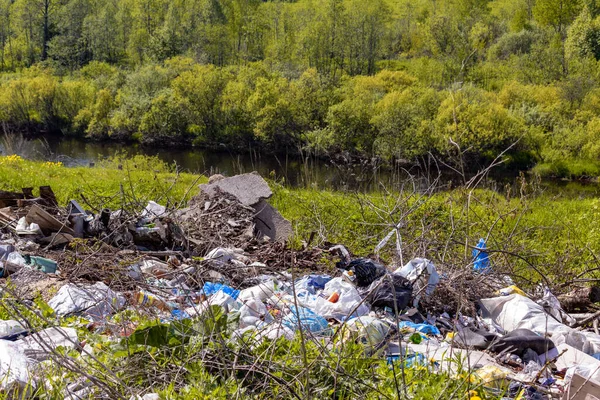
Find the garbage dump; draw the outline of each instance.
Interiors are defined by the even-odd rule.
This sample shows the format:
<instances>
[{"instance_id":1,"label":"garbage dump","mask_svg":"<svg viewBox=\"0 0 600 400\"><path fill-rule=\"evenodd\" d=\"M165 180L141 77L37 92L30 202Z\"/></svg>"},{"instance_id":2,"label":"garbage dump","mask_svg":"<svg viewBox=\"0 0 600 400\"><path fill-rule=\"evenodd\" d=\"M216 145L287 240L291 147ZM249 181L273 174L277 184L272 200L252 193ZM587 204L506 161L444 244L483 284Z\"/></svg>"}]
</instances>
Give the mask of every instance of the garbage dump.
<instances>
[{"instance_id":1,"label":"garbage dump","mask_svg":"<svg viewBox=\"0 0 600 400\"><path fill-rule=\"evenodd\" d=\"M542 296L529 296L505 276L493 275L493 261L482 238L473 251L473 267L466 267L459 276L446 273L443 266L418 254L403 266L363 257L355 257L343 245L294 249L286 243L293 233L292 225L266 201L272 194L268 184L254 172L229 178L214 176L184 208L178 209L151 201L138 213L106 209L90 212L73 199L65 208L58 206L51 187L40 188L40 197L34 198L30 187L1 199L0 220L4 225L0 243L0 264L3 298L55 321L86 321L88 329L103 337L107 345L123 338L150 346L159 346L167 331L172 335L173 325L139 326L135 319L117 325L115 319L126 310L137 310L154 316L164 324L227 315L227 324L233 322L231 340L251 341L257 345L266 340L291 340L300 332L309 340L325 341L331 348L349 340L364 345L365 353L403 368L426 366L435 371L457 371L457 355L492 394L500 390L505 398L536 399L561 399L576 393L600 399L600 334L582 327L591 326L600 316L598 312L587 313L594 301L592 293L581 288L577 294L556 296L546 287ZM42 364L72 350L84 357L93 357L94 349L80 341L77 330L69 326L52 326L37 330L16 311L12 319L0 321L0 387L3 392L29 398L44 381ZM65 390L64 398L95 396L93 380L71 381ZM131 398L158 398L155 393L135 394ZM578 319L568 314L575 303L579 308Z\"/></svg>"}]
</instances>

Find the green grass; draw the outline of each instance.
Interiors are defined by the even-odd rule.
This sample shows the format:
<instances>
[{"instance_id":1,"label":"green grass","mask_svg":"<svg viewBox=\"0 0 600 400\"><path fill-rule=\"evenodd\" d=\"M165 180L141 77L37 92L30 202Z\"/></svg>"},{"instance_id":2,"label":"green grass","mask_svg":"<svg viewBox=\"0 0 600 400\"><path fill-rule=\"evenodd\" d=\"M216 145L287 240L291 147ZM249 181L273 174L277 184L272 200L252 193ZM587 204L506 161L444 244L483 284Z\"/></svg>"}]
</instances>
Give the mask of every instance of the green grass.
<instances>
[{"instance_id":1,"label":"green grass","mask_svg":"<svg viewBox=\"0 0 600 400\"><path fill-rule=\"evenodd\" d=\"M545 193L533 182L522 181L519 190L501 194L487 190L472 190L457 189L428 196L397 192L364 194L310 189L291 189L272 182L274 193L271 203L295 225L295 246L315 232L313 244L342 243L357 255L366 256L372 254L379 241L401 220L403 262L413 257L426 257L445 268L469 268L471 249L482 236L488 240L488 247L498 252L491 256L498 270L513 272L524 286L532 286L544 281L540 273L557 286L574 278L582 272L597 267L600 253L600 231L596 223L600 217L600 202L593 194L597 185L591 185L584 194L579 188L565 188L566 197L555 191ZM182 204L198 192L198 184L207 181L206 177L185 173L178 174L168 165L152 157L138 157L131 159L114 158L92 168L81 167L69 168L57 164L28 161L14 156L0 157L0 189L11 190L51 184L61 205L65 205L69 199L87 199L97 210L103 207L140 209L150 200L172 205ZM384 259L392 261L393 240L380 252ZM598 278L594 270L586 278Z\"/></svg>"},{"instance_id":2,"label":"green grass","mask_svg":"<svg viewBox=\"0 0 600 400\"><path fill-rule=\"evenodd\" d=\"M546 162L537 164L531 171L543 178L579 179L595 179L600 176L600 163L596 161L574 159L576 160L564 160L552 162Z\"/></svg>"},{"instance_id":3,"label":"green grass","mask_svg":"<svg viewBox=\"0 0 600 400\"><path fill-rule=\"evenodd\" d=\"M417 256L431 258L441 270L470 268L470 245L475 245L480 237L487 237L494 268L512 273L520 287L530 289L539 283L545 283L556 289L575 278L598 278L597 271L579 275L598 266L597 256L600 252L600 230L596 222L600 217L600 200L590 196L579 198L541 192L537 184L522 180L518 191L499 193L487 190L457 189L428 196L397 192L364 194L308 189L291 189L272 182L274 193L271 203L295 225L295 246L316 232L313 244L342 243L357 255L368 256L381 239L400 221L404 261ZM151 388L167 398L180 399L205 398L230 398L236 393L245 398L294 398L293 392L303 398L419 398L467 398L470 391L475 389L481 399L492 398L467 372L453 376L435 373L430 365L407 369L404 374L376 357L368 358L359 345L335 347L335 351L324 351L319 343L304 343L299 336L293 341L276 341L253 347L243 347L228 340L231 328L227 321L201 319L194 320L192 328L203 333L184 340L179 337L167 337L164 344L154 347L127 342L110 343L103 336L80 329L81 337L93 347L98 362L90 362L76 354L71 355L85 372L96 376L117 392L128 398L127 386L135 392ZM130 160L112 159L95 168L67 168L61 165L22 160L15 157L0 157L0 180L2 189L11 190L40 185L52 185L61 204L83 195L97 206L119 207L125 197L128 206L143 205L148 200L174 204L197 193L197 184L206 181L205 177L189 174L177 174L167 165L152 158L140 157ZM159 332L177 332L178 328L128 312L127 318ZM39 389L41 398L51 398L67 380L78 376L77 372L63 370L54 386ZM225 362L225 368L208 365L199 359L199 354ZM385 260L391 261L394 244L390 242L381 252ZM76 326L81 323L74 319L59 322ZM275 378L283 379L291 385L285 389ZM124 318L122 313L113 318L117 324ZM177 378L153 381L156 376ZM106 374L107 368L116 372L116 377ZM258 369L251 373L245 368L250 366ZM0 310L9 308L0 301ZM272 376L261 374L260 369L269 372Z\"/></svg>"},{"instance_id":4,"label":"green grass","mask_svg":"<svg viewBox=\"0 0 600 400\"><path fill-rule=\"evenodd\" d=\"M20 190L25 187L34 187L35 195L39 186L50 185L55 193L60 205L65 205L72 198L82 203L82 194L97 210L104 207L117 208L123 206L138 209L142 208L148 200L154 200L163 204L178 204L186 201L198 192L197 185L207 181L206 177L185 173L177 173L168 165L154 157L137 157L127 160L115 158L104 162L94 168L80 167L66 168L61 163L29 161L16 156L0 157L0 190Z\"/></svg>"}]
</instances>

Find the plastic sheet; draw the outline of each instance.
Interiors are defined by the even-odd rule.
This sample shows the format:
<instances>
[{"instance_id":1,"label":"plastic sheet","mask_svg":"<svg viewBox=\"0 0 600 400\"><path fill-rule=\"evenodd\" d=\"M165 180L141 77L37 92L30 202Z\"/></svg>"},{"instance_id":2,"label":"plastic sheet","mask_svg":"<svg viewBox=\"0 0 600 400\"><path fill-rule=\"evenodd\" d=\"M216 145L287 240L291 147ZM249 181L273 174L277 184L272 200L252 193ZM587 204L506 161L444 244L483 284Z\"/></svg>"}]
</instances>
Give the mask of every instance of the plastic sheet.
<instances>
[{"instance_id":1,"label":"plastic sheet","mask_svg":"<svg viewBox=\"0 0 600 400\"><path fill-rule=\"evenodd\" d=\"M399 329L408 329L425 334L432 335L442 335L438 328L432 325L426 324L418 324L408 321L400 321L399 324Z\"/></svg>"},{"instance_id":2,"label":"plastic sheet","mask_svg":"<svg viewBox=\"0 0 600 400\"><path fill-rule=\"evenodd\" d=\"M480 300L483 318L489 318L507 332L511 332L520 329L528 329L542 336L550 336L555 345L565 343L587 354L594 354L600 352L600 336L591 332L577 331L561 323L545 312L543 307L530 299L517 294Z\"/></svg>"},{"instance_id":3,"label":"plastic sheet","mask_svg":"<svg viewBox=\"0 0 600 400\"><path fill-rule=\"evenodd\" d=\"M221 291L232 297L235 301L240 294L240 290L234 289L221 283L205 282L202 290L207 297L211 296L215 294L220 291Z\"/></svg>"},{"instance_id":4,"label":"plastic sheet","mask_svg":"<svg viewBox=\"0 0 600 400\"><path fill-rule=\"evenodd\" d=\"M84 313L95 320L105 320L106 317L121 309L125 303L125 298L120 294L113 291L102 282L98 282L93 285L85 286L79 286L72 284L68 284L60 288L59 292L47 304L60 316L71 314Z\"/></svg>"},{"instance_id":5,"label":"plastic sheet","mask_svg":"<svg viewBox=\"0 0 600 400\"><path fill-rule=\"evenodd\" d=\"M296 307L292 305L290 308L290 313L285 316L282 320L282 324L292 330L298 330L300 325L304 331L305 330L315 333L324 333L328 328L327 320L306 307Z\"/></svg>"}]
</instances>

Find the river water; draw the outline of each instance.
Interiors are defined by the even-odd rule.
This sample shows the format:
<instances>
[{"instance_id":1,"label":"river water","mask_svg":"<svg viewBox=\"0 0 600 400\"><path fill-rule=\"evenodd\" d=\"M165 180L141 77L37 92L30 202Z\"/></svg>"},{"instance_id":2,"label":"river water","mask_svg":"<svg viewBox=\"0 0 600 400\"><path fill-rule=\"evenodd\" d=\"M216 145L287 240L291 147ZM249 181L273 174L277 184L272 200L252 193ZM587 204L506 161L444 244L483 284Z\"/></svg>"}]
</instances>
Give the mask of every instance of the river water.
<instances>
[{"instance_id":1,"label":"river water","mask_svg":"<svg viewBox=\"0 0 600 400\"><path fill-rule=\"evenodd\" d=\"M170 164L175 163L180 170L209 175L218 173L228 176L246 172L257 171L263 176L275 179L291 187L311 187L327 189L373 191L383 186L396 187L407 182L408 172L398 167L395 171L386 168L343 164L326 159L294 156L283 154L259 153L251 150L244 153L238 153L190 148L173 148L153 147L113 142L90 142L74 139L37 139L16 141L10 144L12 152L29 159L59 161L68 166L86 166L120 153L127 156L142 155L155 156ZM425 186L429 183L426 174L420 172L416 181L419 186ZM5 147L0 143L0 150L6 155Z\"/></svg>"},{"instance_id":2,"label":"river water","mask_svg":"<svg viewBox=\"0 0 600 400\"><path fill-rule=\"evenodd\" d=\"M408 170L404 167L391 168L345 164L328 159L259 153L251 150L242 154L225 151L218 151L193 148L173 148L153 147L113 142L91 142L66 138L17 140L10 144L12 153L16 153L27 159L61 161L67 166L86 166L120 153L127 156L142 155L155 156L168 163L175 163L180 170L204 174L208 176L218 173L228 176L246 172L257 171L263 176L271 178L291 187L312 187L323 189L370 191L386 189L396 189L402 186L410 185L421 191L429 187L436 177L440 177L439 172L413 168ZM544 180L540 186L548 193L570 197L600 197L600 185L593 183L570 182L551 180ZM520 184L517 180L518 173L497 175L493 174L483 182L483 186L502 192L509 185L517 190ZM446 171L435 185L442 187L456 186L462 181L456 174ZM0 142L0 151L5 154L4 144Z\"/></svg>"}]
</instances>

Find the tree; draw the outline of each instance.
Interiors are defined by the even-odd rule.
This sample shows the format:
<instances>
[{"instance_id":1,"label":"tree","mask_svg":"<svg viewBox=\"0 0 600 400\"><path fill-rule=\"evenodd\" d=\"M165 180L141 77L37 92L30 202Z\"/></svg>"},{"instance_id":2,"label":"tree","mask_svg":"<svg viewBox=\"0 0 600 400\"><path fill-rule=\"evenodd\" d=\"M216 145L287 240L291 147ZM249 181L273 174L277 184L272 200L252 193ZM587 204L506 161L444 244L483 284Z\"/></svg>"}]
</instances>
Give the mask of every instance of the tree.
<instances>
[{"instance_id":1,"label":"tree","mask_svg":"<svg viewBox=\"0 0 600 400\"><path fill-rule=\"evenodd\" d=\"M569 28L567 38L565 44L565 50L568 58L579 57L593 57L598 61L600 58L600 24L597 20L593 20L589 9L585 7Z\"/></svg>"},{"instance_id":2,"label":"tree","mask_svg":"<svg viewBox=\"0 0 600 400\"><path fill-rule=\"evenodd\" d=\"M533 14L537 22L544 26L550 26L558 33L565 34L567 25L577 16L580 9L580 4L579 0L537 0L533 10Z\"/></svg>"}]
</instances>

